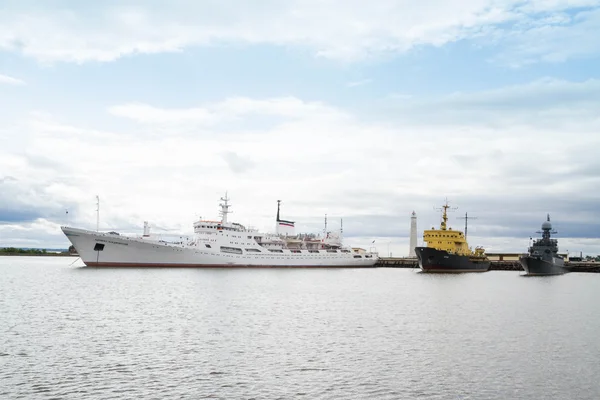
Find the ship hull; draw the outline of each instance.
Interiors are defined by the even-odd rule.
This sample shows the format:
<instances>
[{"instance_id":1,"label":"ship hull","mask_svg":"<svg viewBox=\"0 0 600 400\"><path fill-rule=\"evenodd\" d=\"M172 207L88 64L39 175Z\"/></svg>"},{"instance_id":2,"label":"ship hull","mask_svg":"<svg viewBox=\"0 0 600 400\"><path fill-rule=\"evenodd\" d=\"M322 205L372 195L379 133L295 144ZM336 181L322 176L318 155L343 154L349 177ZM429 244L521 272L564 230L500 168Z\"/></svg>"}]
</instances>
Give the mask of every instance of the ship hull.
<instances>
[{"instance_id":1,"label":"ship hull","mask_svg":"<svg viewBox=\"0 0 600 400\"><path fill-rule=\"evenodd\" d=\"M564 265L564 260L560 259L553 259L553 261L543 259L529 256L523 256L519 260L527 276L528 275L534 276L553 275L561 275L568 272Z\"/></svg>"},{"instance_id":2,"label":"ship hull","mask_svg":"<svg viewBox=\"0 0 600 400\"><path fill-rule=\"evenodd\" d=\"M416 247L415 249L420 269L424 272L447 273L478 272L485 272L489 270L490 266L489 260L485 259L473 259L467 256L456 255L443 251L428 247Z\"/></svg>"},{"instance_id":3,"label":"ship hull","mask_svg":"<svg viewBox=\"0 0 600 400\"><path fill-rule=\"evenodd\" d=\"M374 267L378 259L377 255L371 255L367 257L349 252L345 253L339 252L332 253L322 250L317 253L305 251L298 253L293 253L288 251L281 253L271 253L266 250L250 254L233 254L220 252L218 245L213 245L211 249L201 246L179 245L154 240L142 239L72 228L62 227L64 233L73 245L86 266L93 267L119 267L202 268L273 267L280 268L284 267L307 268L357 268Z\"/></svg>"}]
</instances>

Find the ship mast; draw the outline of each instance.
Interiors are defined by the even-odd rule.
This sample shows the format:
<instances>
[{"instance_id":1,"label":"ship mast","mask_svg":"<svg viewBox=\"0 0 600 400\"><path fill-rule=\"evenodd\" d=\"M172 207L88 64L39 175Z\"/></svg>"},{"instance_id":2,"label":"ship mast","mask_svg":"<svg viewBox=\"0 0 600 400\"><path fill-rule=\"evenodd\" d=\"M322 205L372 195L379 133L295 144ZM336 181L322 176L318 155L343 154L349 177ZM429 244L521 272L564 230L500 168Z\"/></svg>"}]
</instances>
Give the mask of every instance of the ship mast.
<instances>
[{"instance_id":1,"label":"ship mast","mask_svg":"<svg viewBox=\"0 0 600 400\"><path fill-rule=\"evenodd\" d=\"M468 217L467 211L464 217L458 217L461 219L465 219L465 228L464 232L465 240L467 239L467 235L468 219L477 219L477 217Z\"/></svg>"},{"instance_id":2,"label":"ship mast","mask_svg":"<svg viewBox=\"0 0 600 400\"><path fill-rule=\"evenodd\" d=\"M99 231L99 227L100 209L100 202L99 197L100 196L96 195L97 203L96 202L97 208L96 210L97 214L97 224L96 228L97 232Z\"/></svg>"},{"instance_id":3,"label":"ship mast","mask_svg":"<svg viewBox=\"0 0 600 400\"><path fill-rule=\"evenodd\" d=\"M443 207L443 212L441 228L442 230L446 230L447 228L447 210L449 207L450 206L446 203Z\"/></svg>"},{"instance_id":4,"label":"ship mast","mask_svg":"<svg viewBox=\"0 0 600 400\"><path fill-rule=\"evenodd\" d=\"M544 231L543 236L544 239L549 240L551 236L551 227L549 226L548 228L544 227L543 230ZM550 222L550 218L548 213L547 216L547 222Z\"/></svg>"},{"instance_id":5,"label":"ship mast","mask_svg":"<svg viewBox=\"0 0 600 400\"><path fill-rule=\"evenodd\" d=\"M277 200L277 206L276 225L276 234L280 235L280 223L279 225L280 219L280 206L281 200Z\"/></svg>"},{"instance_id":6,"label":"ship mast","mask_svg":"<svg viewBox=\"0 0 600 400\"><path fill-rule=\"evenodd\" d=\"M440 210L439 208L438 211L441 210L443 210L442 216L442 220L440 228L442 230L446 230L447 228L447 221L448 219L447 214L447 210L450 209L447 198L446 197L445 203ZM451 211L455 210L458 208L456 207L454 208L452 208Z\"/></svg>"},{"instance_id":7,"label":"ship mast","mask_svg":"<svg viewBox=\"0 0 600 400\"><path fill-rule=\"evenodd\" d=\"M222 217L221 222L223 225L227 223L227 215L233 211L228 210L230 209L228 208L232 206L227 202L230 200L227 196L227 192L226 192L224 197L219 198L224 203L220 203L220 207L221 207L220 213L221 217Z\"/></svg>"},{"instance_id":8,"label":"ship mast","mask_svg":"<svg viewBox=\"0 0 600 400\"><path fill-rule=\"evenodd\" d=\"M277 212L276 221L279 222L280 220L280 206L281 200L277 200Z\"/></svg>"}]
</instances>

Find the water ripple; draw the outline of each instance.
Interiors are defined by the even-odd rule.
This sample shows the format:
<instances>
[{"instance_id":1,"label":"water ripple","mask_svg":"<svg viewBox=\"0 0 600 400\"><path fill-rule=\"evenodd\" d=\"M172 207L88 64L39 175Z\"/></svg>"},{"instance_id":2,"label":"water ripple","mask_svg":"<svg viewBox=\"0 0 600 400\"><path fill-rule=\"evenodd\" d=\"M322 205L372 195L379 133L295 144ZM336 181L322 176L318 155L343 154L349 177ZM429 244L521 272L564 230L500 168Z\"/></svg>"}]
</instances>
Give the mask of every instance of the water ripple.
<instances>
[{"instance_id":1,"label":"water ripple","mask_svg":"<svg viewBox=\"0 0 600 400\"><path fill-rule=\"evenodd\" d=\"M597 333L600 329L600 300L596 288L600 282L600 274L570 274L550 280L520 279L517 273L506 272L453 276L429 276L399 269L345 270L268 270L90 269L69 267L70 259L34 257L0 257L0 334L0 397L14 399L81 399L167 398L262 399L463 399L600 398Z\"/></svg>"}]
</instances>

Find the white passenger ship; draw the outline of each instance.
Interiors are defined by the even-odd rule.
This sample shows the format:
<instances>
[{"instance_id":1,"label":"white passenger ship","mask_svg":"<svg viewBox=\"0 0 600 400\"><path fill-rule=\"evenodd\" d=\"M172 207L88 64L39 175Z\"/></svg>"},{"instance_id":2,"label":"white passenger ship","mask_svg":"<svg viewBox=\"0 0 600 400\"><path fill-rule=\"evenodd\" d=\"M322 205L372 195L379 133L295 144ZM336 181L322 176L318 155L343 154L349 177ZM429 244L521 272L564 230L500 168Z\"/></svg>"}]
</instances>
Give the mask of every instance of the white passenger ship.
<instances>
[{"instance_id":1,"label":"white passenger ship","mask_svg":"<svg viewBox=\"0 0 600 400\"><path fill-rule=\"evenodd\" d=\"M294 231L294 222L280 219L280 200L278 204L275 234L261 233L254 229L249 229L238 223L227 221L230 210L229 198L225 195L220 201L221 221L200 220L194 223L194 239L178 242L168 242L151 236L148 223L144 222L144 234L140 237L127 236L114 232L100 232L63 226L61 229L73 245L84 263L91 267L373 267L379 258L376 252L361 252L342 245L342 228L339 233L324 231L324 235L304 234L296 235Z\"/></svg>"}]
</instances>

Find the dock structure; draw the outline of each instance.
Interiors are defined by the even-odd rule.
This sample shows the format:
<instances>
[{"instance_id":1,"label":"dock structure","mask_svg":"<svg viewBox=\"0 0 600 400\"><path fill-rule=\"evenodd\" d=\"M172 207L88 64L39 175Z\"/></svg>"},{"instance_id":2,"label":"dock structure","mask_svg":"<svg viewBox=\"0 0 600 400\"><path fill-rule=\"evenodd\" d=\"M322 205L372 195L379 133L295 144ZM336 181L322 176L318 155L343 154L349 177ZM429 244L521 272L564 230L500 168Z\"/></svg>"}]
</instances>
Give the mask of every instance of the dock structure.
<instances>
[{"instance_id":1,"label":"dock structure","mask_svg":"<svg viewBox=\"0 0 600 400\"><path fill-rule=\"evenodd\" d=\"M418 268L418 263L417 258L400 258L384 257L379 259L375 265L375 267L403 268Z\"/></svg>"},{"instance_id":2,"label":"dock structure","mask_svg":"<svg viewBox=\"0 0 600 400\"><path fill-rule=\"evenodd\" d=\"M375 266L375 267L386 268L419 268L417 258L399 258L385 257L379 259ZM600 273L600 262L570 262L566 261L565 266L570 272L585 272ZM490 271L494 270L499 271L524 271L521 265L518 261L512 260L491 260Z\"/></svg>"},{"instance_id":3,"label":"dock structure","mask_svg":"<svg viewBox=\"0 0 600 400\"><path fill-rule=\"evenodd\" d=\"M565 262L566 266L569 272L591 272L600 273L600 262L594 262L583 261L579 262Z\"/></svg>"}]
</instances>

